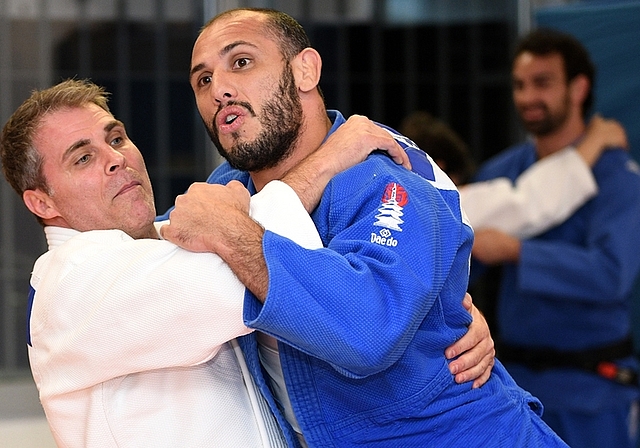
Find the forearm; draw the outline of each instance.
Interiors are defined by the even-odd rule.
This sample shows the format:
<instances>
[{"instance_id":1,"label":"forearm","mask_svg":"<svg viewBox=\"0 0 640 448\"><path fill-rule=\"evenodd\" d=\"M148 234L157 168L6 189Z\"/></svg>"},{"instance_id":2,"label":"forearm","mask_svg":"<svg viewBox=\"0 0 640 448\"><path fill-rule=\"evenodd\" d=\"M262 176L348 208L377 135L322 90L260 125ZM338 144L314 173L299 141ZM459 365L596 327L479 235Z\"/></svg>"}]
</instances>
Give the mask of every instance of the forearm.
<instances>
[{"instance_id":1,"label":"forearm","mask_svg":"<svg viewBox=\"0 0 640 448\"><path fill-rule=\"evenodd\" d=\"M384 151L398 164L402 164L407 170L411 168L407 154L390 133L363 116L353 115L334 132L327 139L319 148L308 156L281 179L295 190L306 209L310 213L315 209L329 180L339 173L365 160L372 151L379 150Z\"/></svg>"},{"instance_id":2,"label":"forearm","mask_svg":"<svg viewBox=\"0 0 640 448\"><path fill-rule=\"evenodd\" d=\"M638 189L640 182L637 175L620 168L629 159L622 151L613 151L606 154L595 169L600 191L586 209L580 211L557 231L564 236L564 241L543 238L522 242L521 269L528 269L519 279L522 288L537 293L570 297L574 300L600 301L604 298L617 300L629 292L637 275L640 259L636 250L640 245L640 213Z\"/></svg>"},{"instance_id":3,"label":"forearm","mask_svg":"<svg viewBox=\"0 0 640 448\"><path fill-rule=\"evenodd\" d=\"M269 254L281 254L276 260L269 256L269 271L272 275L268 297L263 304L255 300L245 300L244 319L250 327L272 334L282 341L314 357L333 365L335 369L350 377L363 377L385 370L399 358L412 339L416 326L424 319L424 307L428 307L434 299L434 292L425 290L427 285L415 283L408 291L389 281L385 286L393 292L385 294L379 284L380 280L367 269L356 269L329 249L302 253L300 248L292 247L290 243L274 235L267 234L265 243ZM397 275L388 256L385 261L388 277ZM416 309L418 303L412 296L418 289L421 294L423 309ZM358 266L365 261L350 255L351 262ZM388 309L394 309L391 319Z\"/></svg>"},{"instance_id":4,"label":"forearm","mask_svg":"<svg viewBox=\"0 0 640 448\"><path fill-rule=\"evenodd\" d=\"M301 246L311 248L322 247L322 243L314 224L294 191L281 181L271 181L259 193L250 198L247 190L238 182L231 182L227 186L202 184L194 184L185 195L180 196L176 201L176 207L171 214L171 223L162 229L163 236L189 250L216 253L224 260L246 287L262 300L265 299L268 286L268 274L262 249L263 227L291 239Z\"/></svg>"},{"instance_id":5,"label":"forearm","mask_svg":"<svg viewBox=\"0 0 640 448\"><path fill-rule=\"evenodd\" d=\"M561 297L570 302L584 303L590 306L606 301L613 302L623 302L632 287L638 263L637 251L635 254L627 248L620 247L614 252L611 247L583 246L565 242L531 240L523 242L523 248L519 265L519 285L522 291L531 294ZM627 244L632 245L631 241L627 239Z\"/></svg>"},{"instance_id":6,"label":"forearm","mask_svg":"<svg viewBox=\"0 0 640 448\"><path fill-rule=\"evenodd\" d=\"M266 299L269 280L268 271L262 248L262 239L265 231L259 224L248 216L238 212L235 216L227 215L228 225L220 228L220 232L210 238L211 251L218 254L227 264L245 286L249 290L262 302Z\"/></svg>"},{"instance_id":7,"label":"forearm","mask_svg":"<svg viewBox=\"0 0 640 448\"><path fill-rule=\"evenodd\" d=\"M472 255L479 261L488 265L493 265L507 263L517 263L520 258L522 242L518 239L498 230L491 228L476 230L472 251Z\"/></svg>"},{"instance_id":8,"label":"forearm","mask_svg":"<svg viewBox=\"0 0 640 448\"><path fill-rule=\"evenodd\" d=\"M295 192L308 213L310 213L315 209L319 202L326 186L333 176L339 172L338 167L332 165L323 152L317 151L305 159L305 160L292 170L287 173L281 180L292 188Z\"/></svg>"}]
</instances>

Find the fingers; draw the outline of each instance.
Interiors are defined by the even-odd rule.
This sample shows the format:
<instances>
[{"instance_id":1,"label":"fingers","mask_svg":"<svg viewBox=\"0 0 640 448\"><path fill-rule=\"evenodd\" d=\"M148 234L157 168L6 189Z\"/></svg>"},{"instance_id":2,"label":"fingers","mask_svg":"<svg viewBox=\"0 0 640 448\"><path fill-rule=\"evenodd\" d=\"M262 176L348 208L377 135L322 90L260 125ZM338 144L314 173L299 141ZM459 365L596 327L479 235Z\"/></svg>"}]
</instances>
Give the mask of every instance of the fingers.
<instances>
[{"instance_id":1,"label":"fingers","mask_svg":"<svg viewBox=\"0 0 640 448\"><path fill-rule=\"evenodd\" d=\"M402 147L395 139L392 134L366 117L361 115L352 115L343 126L349 126L351 132L355 132L359 137L359 142L364 146L367 151L367 155L374 150L385 150L395 163L403 166L408 169L412 168L408 156Z\"/></svg>"},{"instance_id":2,"label":"fingers","mask_svg":"<svg viewBox=\"0 0 640 448\"><path fill-rule=\"evenodd\" d=\"M496 357L492 356L488 358L489 362L482 375L477 378L473 383L472 388L478 388L485 384L489 380L493 367L495 363L495 358ZM461 378L462 379L455 379L459 383L467 381Z\"/></svg>"},{"instance_id":3,"label":"fingers","mask_svg":"<svg viewBox=\"0 0 640 448\"><path fill-rule=\"evenodd\" d=\"M193 242L191 237L187 231L170 222L171 223L163 225L160 229L160 234L163 239L171 242L179 246L189 250L196 251L202 251L204 250L199 250Z\"/></svg>"},{"instance_id":4,"label":"fingers","mask_svg":"<svg viewBox=\"0 0 640 448\"><path fill-rule=\"evenodd\" d=\"M168 240L171 241L164 235L168 235L169 230L168 229L168 225L164 224L166 225L162 225L159 229L159 232L162 239Z\"/></svg>"},{"instance_id":5,"label":"fingers","mask_svg":"<svg viewBox=\"0 0 640 448\"><path fill-rule=\"evenodd\" d=\"M250 201L250 194L247 188L240 182L236 180L233 180L226 184L225 188L230 192L230 195L237 199L237 202L242 205L241 209L248 209L248 205Z\"/></svg>"},{"instance_id":6,"label":"fingers","mask_svg":"<svg viewBox=\"0 0 640 448\"><path fill-rule=\"evenodd\" d=\"M458 384L474 380L473 387L479 387L485 383L489 379L495 360L495 352L492 340L490 345L487 341L483 341L475 348L464 353L457 359L450 363L449 368Z\"/></svg>"},{"instance_id":7,"label":"fingers","mask_svg":"<svg viewBox=\"0 0 640 448\"><path fill-rule=\"evenodd\" d=\"M246 191L246 187L240 182L237 180L230 180L226 185L229 189L240 192L242 191Z\"/></svg>"},{"instance_id":8,"label":"fingers","mask_svg":"<svg viewBox=\"0 0 640 448\"><path fill-rule=\"evenodd\" d=\"M217 240L224 226L230 225L231 217L249 215L250 193L240 182L233 181L226 185L210 184L200 182L192 184L186 193L178 196L175 201L175 206L170 215L170 223L160 228L160 233L163 238L191 251L202 252L215 252L217 248Z\"/></svg>"},{"instance_id":9,"label":"fingers","mask_svg":"<svg viewBox=\"0 0 640 448\"><path fill-rule=\"evenodd\" d=\"M464 352L456 359L450 363L449 367L450 371L455 377L456 382L461 383L472 380L476 381L479 380L483 385L490 374L495 358L495 351L492 339L486 339L481 341L472 349Z\"/></svg>"},{"instance_id":10,"label":"fingers","mask_svg":"<svg viewBox=\"0 0 640 448\"><path fill-rule=\"evenodd\" d=\"M411 164L408 156L406 152L394 139L395 144L392 149L387 151L396 164L401 165L407 169L411 171Z\"/></svg>"},{"instance_id":11,"label":"fingers","mask_svg":"<svg viewBox=\"0 0 640 448\"><path fill-rule=\"evenodd\" d=\"M468 331L461 339L446 349L445 356L449 359L458 358L450 362L449 367L450 371L455 377L455 381L459 383L470 381L474 381L473 387L479 387L485 383L489 378L494 363L495 353L494 341L491 337L487 322L484 317L476 307L472 304L470 295L466 293L462 303L466 302L470 306L469 310L473 319Z\"/></svg>"},{"instance_id":12,"label":"fingers","mask_svg":"<svg viewBox=\"0 0 640 448\"><path fill-rule=\"evenodd\" d=\"M472 303L470 308L468 308L472 317L472 321L466 334L461 338L445 350L445 355L447 359L451 359L467 351L475 348L479 343L485 339L490 338L490 334L488 325L482 315ZM466 293L463 301L463 305L467 299L471 299L470 295ZM458 372L452 371L453 375Z\"/></svg>"},{"instance_id":13,"label":"fingers","mask_svg":"<svg viewBox=\"0 0 640 448\"><path fill-rule=\"evenodd\" d=\"M596 114L594 115L589 123L587 133L597 135L602 139L604 146L622 147L623 148L628 149L629 146L626 132L621 123L614 119L606 118Z\"/></svg>"}]
</instances>

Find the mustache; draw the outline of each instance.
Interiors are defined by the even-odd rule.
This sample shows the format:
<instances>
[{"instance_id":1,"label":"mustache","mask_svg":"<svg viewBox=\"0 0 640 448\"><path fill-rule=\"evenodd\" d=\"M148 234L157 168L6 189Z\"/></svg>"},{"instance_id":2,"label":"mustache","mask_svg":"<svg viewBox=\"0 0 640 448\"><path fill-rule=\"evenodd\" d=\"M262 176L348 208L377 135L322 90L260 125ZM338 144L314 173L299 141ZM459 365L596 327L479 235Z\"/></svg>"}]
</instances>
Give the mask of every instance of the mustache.
<instances>
[{"instance_id":1,"label":"mustache","mask_svg":"<svg viewBox=\"0 0 640 448\"><path fill-rule=\"evenodd\" d=\"M216 111L215 116L216 116L221 112L224 107L233 106L239 106L245 108L249 113L252 117L256 117L256 114L253 108L250 103L243 101L236 101L232 100L225 103L226 104L221 104L218 106L218 110Z\"/></svg>"},{"instance_id":2,"label":"mustache","mask_svg":"<svg viewBox=\"0 0 640 448\"><path fill-rule=\"evenodd\" d=\"M518 109L524 111L532 109L542 109L548 112L548 108L546 104L544 103L538 102L540 103L535 103L524 105L519 106Z\"/></svg>"},{"instance_id":3,"label":"mustache","mask_svg":"<svg viewBox=\"0 0 640 448\"><path fill-rule=\"evenodd\" d=\"M217 117L223 108L230 106L238 106L242 107L247 110L252 117L256 117L257 116L253 108L250 103L243 101L237 101L231 100L226 103L219 105L217 110L212 118L211 123L210 129L211 129L210 133L212 132L217 136L217 130L216 125L217 121Z\"/></svg>"}]
</instances>

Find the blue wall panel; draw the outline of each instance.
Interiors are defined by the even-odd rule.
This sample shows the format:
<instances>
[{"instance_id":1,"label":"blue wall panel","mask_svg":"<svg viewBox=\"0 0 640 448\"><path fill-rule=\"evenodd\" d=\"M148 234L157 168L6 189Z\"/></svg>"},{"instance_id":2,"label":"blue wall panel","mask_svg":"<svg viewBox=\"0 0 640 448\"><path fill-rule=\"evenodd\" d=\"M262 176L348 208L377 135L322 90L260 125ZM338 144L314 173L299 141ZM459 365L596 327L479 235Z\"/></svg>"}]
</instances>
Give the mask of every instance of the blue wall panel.
<instances>
[{"instance_id":1,"label":"blue wall panel","mask_svg":"<svg viewBox=\"0 0 640 448\"><path fill-rule=\"evenodd\" d=\"M589 2L569 6L540 8L535 15L536 26L556 28L572 34L582 42L590 52L597 68L594 112L598 112L605 116L617 119L625 126L630 142L632 153L636 160L640 160L640 2Z\"/></svg>"}]
</instances>

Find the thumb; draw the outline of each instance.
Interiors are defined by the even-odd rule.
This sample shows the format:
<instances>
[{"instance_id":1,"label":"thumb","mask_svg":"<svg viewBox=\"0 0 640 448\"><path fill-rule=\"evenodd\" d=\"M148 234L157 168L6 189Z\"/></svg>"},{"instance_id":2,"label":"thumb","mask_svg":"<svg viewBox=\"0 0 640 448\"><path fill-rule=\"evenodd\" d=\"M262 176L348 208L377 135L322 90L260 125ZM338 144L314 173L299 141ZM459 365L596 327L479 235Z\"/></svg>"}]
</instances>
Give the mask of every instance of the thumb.
<instances>
[{"instance_id":1,"label":"thumb","mask_svg":"<svg viewBox=\"0 0 640 448\"><path fill-rule=\"evenodd\" d=\"M470 311L472 306L472 299L470 294L469 293L465 293L465 295L463 299L463 304L464 308L468 311Z\"/></svg>"},{"instance_id":2,"label":"thumb","mask_svg":"<svg viewBox=\"0 0 640 448\"><path fill-rule=\"evenodd\" d=\"M164 224L166 225L162 225L159 229L159 234L162 239L167 239L165 234L167 229L168 225Z\"/></svg>"},{"instance_id":3,"label":"thumb","mask_svg":"<svg viewBox=\"0 0 640 448\"><path fill-rule=\"evenodd\" d=\"M174 229L171 225L170 221L166 221L161 227L160 225L158 232L161 238L161 239L173 242L172 238L174 235Z\"/></svg>"}]
</instances>

